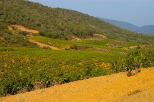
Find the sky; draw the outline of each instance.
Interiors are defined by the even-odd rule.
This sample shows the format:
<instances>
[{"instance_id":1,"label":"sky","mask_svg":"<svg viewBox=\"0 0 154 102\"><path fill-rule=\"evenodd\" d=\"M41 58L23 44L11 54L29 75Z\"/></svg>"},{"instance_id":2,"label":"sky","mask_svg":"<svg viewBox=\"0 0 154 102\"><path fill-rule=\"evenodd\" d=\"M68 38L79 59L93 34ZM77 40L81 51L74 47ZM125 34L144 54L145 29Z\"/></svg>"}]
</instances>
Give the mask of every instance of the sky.
<instances>
[{"instance_id":1,"label":"sky","mask_svg":"<svg viewBox=\"0 0 154 102\"><path fill-rule=\"evenodd\" d=\"M54 7L70 9L79 11L93 16L101 18L105 18L117 20L124 21L140 26L147 25L154 25L154 0L30 0L32 1L39 2L50 7Z\"/></svg>"}]
</instances>

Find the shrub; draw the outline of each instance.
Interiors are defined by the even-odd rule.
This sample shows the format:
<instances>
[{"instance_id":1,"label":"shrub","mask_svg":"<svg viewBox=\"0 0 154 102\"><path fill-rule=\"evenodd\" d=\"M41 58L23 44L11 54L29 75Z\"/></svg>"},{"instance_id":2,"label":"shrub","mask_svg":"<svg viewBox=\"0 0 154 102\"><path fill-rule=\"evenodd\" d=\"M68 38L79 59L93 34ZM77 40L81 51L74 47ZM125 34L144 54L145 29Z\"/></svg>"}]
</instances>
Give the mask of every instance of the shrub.
<instances>
[{"instance_id":1,"label":"shrub","mask_svg":"<svg viewBox=\"0 0 154 102\"><path fill-rule=\"evenodd\" d=\"M118 57L120 58L116 58L118 59L113 62L112 63L112 67L113 71L117 73L117 72L121 72L126 70L126 62L124 58L122 57Z\"/></svg>"},{"instance_id":2,"label":"shrub","mask_svg":"<svg viewBox=\"0 0 154 102\"><path fill-rule=\"evenodd\" d=\"M130 70L135 70L136 68L147 67L151 67L152 65L152 59L149 57L154 55L151 54L151 51L147 50L145 50L138 48L140 49L137 49L134 51L128 54L128 56L126 58L126 63L127 71Z\"/></svg>"},{"instance_id":3,"label":"shrub","mask_svg":"<svg viewBox=\"0 0 154 102\"><path fill-rule=\"evenodd\" d=\"M140 71L140 68L143 68L141 67L145 68L154 66L154 52L153 50L143 49L138 48L138 49L132 51L128 53L126 57L120 57L116 59L118 60L113 61L112 64L112 70L115 72L119 72L126 71L131 72L133 70Z\"/></svg>"}]
</instances>

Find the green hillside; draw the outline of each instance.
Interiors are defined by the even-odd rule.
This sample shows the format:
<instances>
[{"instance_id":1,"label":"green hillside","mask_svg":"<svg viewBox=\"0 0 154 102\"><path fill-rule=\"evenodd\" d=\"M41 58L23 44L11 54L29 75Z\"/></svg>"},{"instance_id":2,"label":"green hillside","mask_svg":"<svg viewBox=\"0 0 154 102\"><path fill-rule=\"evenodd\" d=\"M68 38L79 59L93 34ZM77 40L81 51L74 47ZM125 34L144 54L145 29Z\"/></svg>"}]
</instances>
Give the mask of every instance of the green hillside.
<instances>
[{"instance_id":1,"label":"green hillside","mask_svg":"<svg viewBox=\"0 0 154 102\"><path fill-rule=\"evenodd\" d=\"M26 26L26 27L34 29L39 30L41 35L54 38L71 39L73 35L82 38L90 37L94 34L101 34L105 35L110 38L115 38L127 40L132 40L149 42L153 42L154 38L154 37L145 36L141 35L138 35L132 32L119 28L107 23L100 20L94 17L76 11L63 9L59 8L50 8L46 6L44 6L40 4L22 0L0 0L0 21L6 22L10 24L16 24Z\"/></svg>"}]
</instances>

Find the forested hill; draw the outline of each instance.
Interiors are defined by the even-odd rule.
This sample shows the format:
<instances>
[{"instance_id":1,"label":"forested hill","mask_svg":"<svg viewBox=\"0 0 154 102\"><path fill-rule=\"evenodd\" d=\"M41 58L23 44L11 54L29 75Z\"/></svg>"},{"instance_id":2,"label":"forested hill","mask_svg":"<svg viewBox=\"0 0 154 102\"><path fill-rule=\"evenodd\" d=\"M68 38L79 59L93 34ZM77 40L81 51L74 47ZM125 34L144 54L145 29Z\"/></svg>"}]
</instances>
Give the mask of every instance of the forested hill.
<instances>
[{"instance_id":1,"label":"forested hill","mask_svg":"<svg viewBox=\"0 0 154 102\"><path fill-rule=\"evenodd\" d=\"M5 22L11 24L16 24L28 27L29 28L35 29L39 31L41 35L47 36L48 37L57 38L68 39L72 37L73 36L84 38L89 37L94 35L92 34L101 34L105 35L110 38L118 38L127 40L144 41L152 41L154 40L151 36L138 35L133 32L128 31L112 25L102 21L96 18L76 11L63 9L59 8L52 8L36 3L25 0L0 0L0 20L1 22Z\"/></svg>"}]
</instances>

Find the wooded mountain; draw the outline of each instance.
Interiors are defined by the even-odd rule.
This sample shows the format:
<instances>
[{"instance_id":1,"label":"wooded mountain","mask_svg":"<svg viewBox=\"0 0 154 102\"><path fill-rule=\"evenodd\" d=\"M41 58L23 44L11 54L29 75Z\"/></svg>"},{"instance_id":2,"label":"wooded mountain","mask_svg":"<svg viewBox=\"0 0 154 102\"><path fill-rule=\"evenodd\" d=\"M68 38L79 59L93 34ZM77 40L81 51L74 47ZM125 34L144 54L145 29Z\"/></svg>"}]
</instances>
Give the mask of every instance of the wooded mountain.
<instances>
[{"instance_id":1,"label":"wooded mountain","mask_svg":"<svg viewBox=\"0 0 154 102\"><path fill-rule=\"evenodd\" d=\"M154 25L150 25L142 26L141 27L133 24L122 21L108 19L104 19L104 17L102 20L114 25L125 29L133 31L139 33L147 34L152 35L154 35Z\"/></svg>"},{"instance_id":2,"label":"wooded mountain","mask_svg":"<svg viewBox=\"0 0 154 102\"><path fill-rule=\"evenodd\" d=\"M110 38L120 39L130 41L136 41L153 42L154 38L150 36L146 36L139 34L114 26L99 19L95 17L84 14L76 11L58 8L51 8L38 3L31 2L26 0L0 0L0 21L8 24L11 25L15 24L24 26L33 29L35 29L39 31L41 35L54 38L69 39L73 36L78 36L76 37L84 38L93 36L93 34L102 34Z\"/></svg>"}]
</instances>

